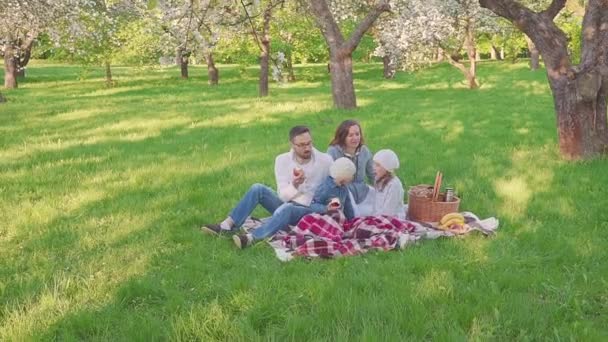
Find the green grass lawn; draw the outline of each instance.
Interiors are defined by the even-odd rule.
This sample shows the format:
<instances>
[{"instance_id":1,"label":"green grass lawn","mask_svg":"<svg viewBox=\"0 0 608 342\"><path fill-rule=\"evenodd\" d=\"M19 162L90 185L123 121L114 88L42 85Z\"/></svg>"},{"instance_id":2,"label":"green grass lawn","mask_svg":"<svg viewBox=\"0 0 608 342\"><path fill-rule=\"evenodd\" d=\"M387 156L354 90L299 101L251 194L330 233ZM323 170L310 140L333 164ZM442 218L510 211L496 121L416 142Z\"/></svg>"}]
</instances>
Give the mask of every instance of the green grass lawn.
<instances>
[{"instance_id":1,"label":"green grass lawn","mask_svg":"<svg viewBox=\"0 0 608 342\"><path fill-rule=\"evenodd\" d=\"M187 340L371 340L608 340L608 159L572 163L559 159L552 98L543 71L529 72L525 64L481 63L479 70L481 90L468 91L459 72L445 64L414 74L399 73L394 81L381 79L381 65L356 65L358 111L334 111L325 66L300 67L296 72L301 81L283 86L272 84L270 98L257 99L256 69L220 68L220 87L207 87L205 68L192 67L190 80L180 80L178 69L152 70L114 68L116 86L105 88L101 69L94 69L86 80L79 82L80 67L34 63L18 90L2 90L9 101L0 108L0 340L109 340L114 341ZM240 252L230 240L201 235L197 227L202 223L220 221L252 183L261 182L274 187L273 164L276 155L288 149L287 132L295 124L310 125L317 148L325 150L336 126L346 118L360 119L370 149L391 148L399 154L403 167L397 172L406 185L432 182L438 169L462 197L461 209L499 218L502 224L495 239L474 235L461 239L426 241L401 252L371 253L361 257L281 263L265 243Z\"/></svg>"}]
</instances>

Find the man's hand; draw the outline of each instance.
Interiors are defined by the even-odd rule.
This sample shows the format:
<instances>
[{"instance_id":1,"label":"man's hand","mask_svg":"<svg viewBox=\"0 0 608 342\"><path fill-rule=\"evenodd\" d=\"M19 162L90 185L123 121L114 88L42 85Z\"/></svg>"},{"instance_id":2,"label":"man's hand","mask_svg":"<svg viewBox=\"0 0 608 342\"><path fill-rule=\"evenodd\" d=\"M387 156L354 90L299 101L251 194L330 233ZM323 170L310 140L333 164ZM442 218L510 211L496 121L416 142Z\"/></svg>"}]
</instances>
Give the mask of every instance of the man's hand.
<instances>
[{"instance_id":1,"label":"man's hand","mask_svg":"<svg viewBox=\"0 0 608 342\"><path fill-rule=\"evenodd\" d=\"M302 184L303 184L306 179L306 178L303 172L302 172L293 178L292 183L293 184L295 188L297 188Z\"/></svg>"}]
</instances>

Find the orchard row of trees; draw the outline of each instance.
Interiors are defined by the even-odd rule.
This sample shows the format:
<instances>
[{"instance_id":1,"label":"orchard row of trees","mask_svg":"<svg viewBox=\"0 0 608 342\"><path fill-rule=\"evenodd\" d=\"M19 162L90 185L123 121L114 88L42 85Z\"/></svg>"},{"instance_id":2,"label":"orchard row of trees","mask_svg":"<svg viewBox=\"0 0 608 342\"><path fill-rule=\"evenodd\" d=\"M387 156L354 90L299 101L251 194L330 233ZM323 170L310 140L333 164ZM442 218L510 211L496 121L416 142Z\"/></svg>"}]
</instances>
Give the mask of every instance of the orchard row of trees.
<instances>
[{"instance_id":1,"label":"orchard row of trees","mask_svg":"<svg viewBox=\"0 0 608 342\"><path fill-rule=\"evenodd\" d=\"M0 40L5 70L5 88L15 88L33 52L54 58L105 66L107 82L112 83L112 64L117 62L144 65L158 63L161 56L172 56L171 61L180 65L181 77L188 78L188 64L195 60L207 64L209 85L217 85L220 77L215 61L230 62L254 61L260 64L259 95L267 97L269 77L284 81L294 80L293 64L299 62L328 62L334 103L337 108L350 109L357 107L353 81L353 58L362 44L366 56L372 55L384 61L384 77L390 78L399 70L414 70L439 60L446 61L460 71L471 90L479 87L475 66L483 53L495 58L516 58L524 48L530 53L532 70L539 67L539 57L543 57L554 98L561 152L567 157L578 158L595 155L604 151L608 145L608 127L606 121L606 97L608 93L608 0L539 0L181 0L0 0Z\"/></svg>"},{"instance_id":2,"label":"orchard row of trees","mask_svg":"<svg viewBox=\"0 0 608 342\"><path fill-rule=\"evenodd\" d=\"M413 70L438 60L446 60L463 72L471 88L479 86L475 74L475 64L483 52L495 59L516 58L526 46L526 36L505 20L481 9L475 0L425 1L399 0L388 2L337 0L325 1L245 0L43 0L34 2L22 0L0 0L2 17L8 19L2 26L3 51L5 58L5 88L17 88L17 77L22 76L32 53L41 57L105 66L107 82L112 83L111 65L115 63L142 65L156 64L162 59L166 64L170 59L181 66L182 77L188 78L188 64L193 61L208 63L209 84L218 84L219 74L214 61L242 64L260 62L261 77L267 79L270 69L275 79L294 80L293 63L330 61L338 74L348 62L339 56L345 54L352 58L358 48L365 59L375 56L385 61L384 77L391 78L398 69ZM567 28L572 52L580 43L580 25L570 25L581 18L562 14L559 26ZM340 51L324 41L327 37L335 43L343 33L353 37ZM534 68L538 67L538 49L530 48ZM267 81L260 82L260 96L267 96ZM345 107L356 105L356 100L340 97ZM471 61L468 70L460 60L465 57ZM317 27L327 28L320 32ZM372 15L364 21L368 13Z\"/></svg>"}]
</instances>

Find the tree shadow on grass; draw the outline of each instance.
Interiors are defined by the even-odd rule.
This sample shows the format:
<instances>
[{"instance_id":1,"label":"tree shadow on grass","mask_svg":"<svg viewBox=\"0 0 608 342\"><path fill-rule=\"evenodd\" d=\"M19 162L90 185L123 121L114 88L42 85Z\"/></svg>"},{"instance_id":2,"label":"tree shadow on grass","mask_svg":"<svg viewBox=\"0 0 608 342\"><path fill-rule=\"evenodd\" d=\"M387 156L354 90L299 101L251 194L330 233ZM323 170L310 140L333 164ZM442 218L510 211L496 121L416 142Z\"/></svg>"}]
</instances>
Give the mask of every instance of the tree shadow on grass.
<instances>
[{"instance_id":1,"label":"tree shadow on grass","mask_svg":"<svg viewBox=\"0 0 608 342\"><path fill-rule=\"evenodd\" d=\"M76 145L35 154L26 159L16 161L11 167L14 171L30 169L32 174L25 173L8 189L15 201L25 203L47 202L54 213L38 226L15 226L9 234L10 238L1 242L7 252L2 273L12 280L3 288L2 295L7 310L4 314L6 321L17 320L29 314L20 310L22 303L29 303L31 312L37 311L41 301L50 296L58 301L67 300L60 289L55 298L49 287L64 281L73 282L85 288L94 283L95 270L105 271L104 260L110 259L115 264L137 259L137 254L154 250L153 246L138 244L138 240L154 240L154 236L162 230L161 225L177 231L187 230L191 236L199 237L197 225L203 222L219 220L219 212L226 213L252 182L263 182L273 186L272 165L275 155L286 150L287 144L250 144L260 140L259 134L271 129L273 137L278 129L286 136L292 117L279 114L280 119L271 124L255 123L208 128L185 125L178 125L161 131L158 135L136 141L108 140L86 145ZM124 254L112 255L115 250L127 249ZM34 206L26 215L36 215ZM113 270L111 274L115 276L120 273ZM53 205L47 201L59 201ZM233 198L229 202L222 198Z\"/></svg>"}]
</instances>

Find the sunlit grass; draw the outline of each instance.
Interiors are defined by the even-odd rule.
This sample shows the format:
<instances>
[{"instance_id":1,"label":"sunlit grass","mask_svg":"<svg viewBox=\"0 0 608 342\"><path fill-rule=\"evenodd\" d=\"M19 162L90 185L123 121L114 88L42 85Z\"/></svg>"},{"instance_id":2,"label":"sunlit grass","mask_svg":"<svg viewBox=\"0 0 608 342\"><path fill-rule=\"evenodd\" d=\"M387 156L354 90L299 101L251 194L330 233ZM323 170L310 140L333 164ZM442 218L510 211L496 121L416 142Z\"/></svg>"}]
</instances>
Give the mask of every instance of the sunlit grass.
<instances>
[{"instance_id":1,"label":"sunlit grass","mask_svg":"<svg viewBox=\"0 0 608 342\"><path fill-rule=\"evenodd\" d=\"M115 68L115 87L106 88L102 69L92 69L82 81L80 67L34 62L18 90L2 91L9 101L0 108L0 340L358 340L541 340L545 339L604 340L608 337L608 268L606 248L608 228L606 159L571 163L559 159L552 99L543 72L530 72L524 63L482 63L479 70L480 90L468 91L459 72L445 64L412 74L398 73L394 80L383 80L380 64L357 65L355 76L359 109L348 113L333 109L326 65L297 66L295 83L270 86L271 97L257 98L256 68L220 67L220 87L207 87L205 68L191 67L189 80L180 80L178 69ZM196 230L199 223L220 221L252 183L261 182L274 187L273 164L275 156L288 148L287 131L296 123L311 126L316 147L324 151L338 123L347 118L360 119L370 149L392 148L401 156L400 178L408 185L432 182L437 169L444 172L446 184L454 186L462 199L462 209L501 219L500 235L490 239L475 235L456 239L427 241L402 252L380 253L329 261L280 263L263 243L245 251L237 251L230 240L205 237Z\"/></svg>"}]
</instances>

